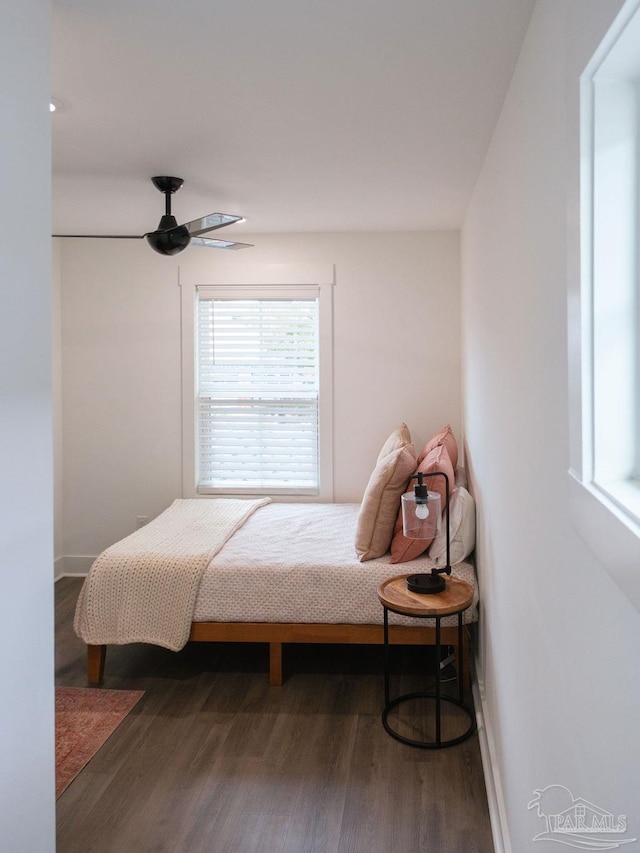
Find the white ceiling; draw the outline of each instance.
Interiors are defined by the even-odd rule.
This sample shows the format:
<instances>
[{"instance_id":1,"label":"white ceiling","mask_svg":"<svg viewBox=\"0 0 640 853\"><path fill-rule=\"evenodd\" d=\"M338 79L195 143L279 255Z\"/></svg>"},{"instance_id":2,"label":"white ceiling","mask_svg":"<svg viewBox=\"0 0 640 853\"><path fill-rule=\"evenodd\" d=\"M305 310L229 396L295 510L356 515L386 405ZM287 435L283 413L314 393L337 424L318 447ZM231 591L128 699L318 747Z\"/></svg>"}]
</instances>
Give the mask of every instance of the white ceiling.
<instances>
[{"instance_id":1,"label":"white ceiling","mask_svg":"<svg viewBox=\"0 0 640 853\"><path fill-rule=\"evenodd\" d=\"M155 227L163 209L163 199L148 178L161 173L185 178L185 187L174 197L174 212L179 222L217 211L243 214L248 222L225 229L224 236L241 239L242 229L253 232L441 229L459 228L496 122L535 0L54 0L53 96L63 104L53 117L54 233L140 234Z\"/></svg>"}]
</instances>

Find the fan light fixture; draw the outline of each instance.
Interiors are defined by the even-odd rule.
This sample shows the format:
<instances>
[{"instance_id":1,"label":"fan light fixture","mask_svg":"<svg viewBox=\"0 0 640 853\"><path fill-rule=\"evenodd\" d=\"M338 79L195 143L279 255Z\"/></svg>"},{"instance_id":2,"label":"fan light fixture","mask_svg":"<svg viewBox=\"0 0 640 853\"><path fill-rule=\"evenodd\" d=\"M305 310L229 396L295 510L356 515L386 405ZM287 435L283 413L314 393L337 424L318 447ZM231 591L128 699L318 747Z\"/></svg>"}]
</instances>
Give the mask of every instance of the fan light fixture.
<instances>
[{"instance_id":1,"label":"fan light fixture","mask_svg":"<svg viewBox=\"0 0 640 853\"><path fill-rule=\"evenodd\" d=\"M243 217L224 213L213 213L179 226L171 211L171 196L183 186L183 179L170 176L157 176L150 179L155 187L165 195L165 211L156 230L139 235L54 234L55 237L118 239L140 239L145 238L153 250L163 255L175 255L180 253L191 244L210 248L229 249L235 250L249 247L253 244L213 239L200 236L209 232L237 222L244 221Z\"/></svg>"}]
</instances>

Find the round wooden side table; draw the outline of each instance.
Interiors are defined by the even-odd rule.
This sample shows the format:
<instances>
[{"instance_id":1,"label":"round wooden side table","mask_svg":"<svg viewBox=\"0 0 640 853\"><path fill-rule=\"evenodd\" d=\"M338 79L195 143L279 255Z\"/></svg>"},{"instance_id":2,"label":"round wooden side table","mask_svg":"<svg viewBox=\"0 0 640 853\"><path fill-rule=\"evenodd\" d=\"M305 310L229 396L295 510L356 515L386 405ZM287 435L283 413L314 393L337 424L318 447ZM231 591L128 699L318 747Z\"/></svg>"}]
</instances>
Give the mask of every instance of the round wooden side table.
<instances>
[{"instance_id":1,"label":"round wooden side table","mask_svg":"<svg viewBox=\"0 0 640 853\"><path fill-rule=\"evenodd\" d=\"M453 576L447 576L445 590L436 594L427 594L412 592L407 587L406 581L409 573L386 579L378 588L378 596L384 610L384 682L385 704L382 714L382 722L386 731L399 742L422 748L440 748L452 746L462 742L474 733L476 727L475 714L464 703L463 654L463 613L473 602L473 587L466 582ZM436 665L434 692L417 692L401 695L391 699L390 694L389 611L414 618L434 619L435 625L435 643ZM411 739L395 731L390 725L388 719L389 713L399 705L414 699L427 699L435 701L435 739L431 741ZM457 615L458 627L458 697L443 696L441 692L440 660L441 656L441 621L444 616ZM443 702L459 706L469 719L469 724L462 734L446 740L442 739L441 713Z\"/></svg>"}]
</instances>

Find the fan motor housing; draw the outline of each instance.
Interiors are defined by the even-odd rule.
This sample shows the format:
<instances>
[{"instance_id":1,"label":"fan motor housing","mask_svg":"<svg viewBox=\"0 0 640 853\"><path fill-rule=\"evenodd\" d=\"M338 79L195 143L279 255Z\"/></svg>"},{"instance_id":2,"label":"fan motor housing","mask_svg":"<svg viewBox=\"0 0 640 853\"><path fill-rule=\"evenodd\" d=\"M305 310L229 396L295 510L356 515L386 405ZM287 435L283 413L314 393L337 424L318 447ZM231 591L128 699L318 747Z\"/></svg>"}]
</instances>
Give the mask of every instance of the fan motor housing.
<instances>
[{"instance_id":1,"label":"fan motor housing","mask_svg":"<svg viewBox=\"0 0 640 853\"><path fill-rule=\"evenodd\" d=\"M177 255L186 249L191 241L191 237L186 226L175 227L169 226L170 230L159 230L147 234L146 239L153 250L162 255Z\"/></svg>"}]
</instances>

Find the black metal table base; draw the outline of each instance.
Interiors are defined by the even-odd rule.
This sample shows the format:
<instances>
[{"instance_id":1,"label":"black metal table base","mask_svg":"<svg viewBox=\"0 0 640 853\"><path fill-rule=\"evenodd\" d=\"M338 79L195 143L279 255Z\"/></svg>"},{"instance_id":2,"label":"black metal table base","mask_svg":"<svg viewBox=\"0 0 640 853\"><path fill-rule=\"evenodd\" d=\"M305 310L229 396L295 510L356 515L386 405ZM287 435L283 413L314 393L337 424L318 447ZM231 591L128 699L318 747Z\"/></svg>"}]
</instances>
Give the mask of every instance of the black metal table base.
<instances>
[{"instance_id":1,"label":"black metal table base","mask_svg":"<svg viewBox=\"0 0 640 853\"><path fill-rule=\"evenodd\" d=\"M384 678L385 704L382 714L382 722L385 729L390 736L402 743L415 747L426 749L444 748L456 745L468 739L476 730L476 721L474 712L467 707L464 701L463 666L463 620L462 611L458 613L458 699L442 695L440 666L441 654L441 616L417 616L412 618L430 618L435 620L436 641L435 646L436 661L435 692L417 692L406 694L390 699L389 625L388 614L390 608L383 605L384 613ZM388 720L389 713L404 702L417 699L435 700L435 737L434 741L416 740L406 737L393 729ZM442 701L457 706L468 716L469 724L463 733L456 737L442 740Z\"/></svg>"},{"instance_id":2,"label":"black metal table base","mask_svg":"<svg viewBox=\"0 0 640 853\"><path fill-rule=\"evenodd\" d=\"M422 692L403 695L396 698L387 704L382 713L382 722L385 729L396 740L410 746L427 749L443 748L456 745L468 739L475 731L476 725L475 716L464 704L451 697L440 696L440 701L452 704L462 709L469 718L469 724L466 730L460 735L454 738L444 740L436 738L434 742L415 740L404 736L394 730L388 722L388 714L399 705L407 701L417 699L437 699L436 694Z\"/></svg>"}]
</instances>

